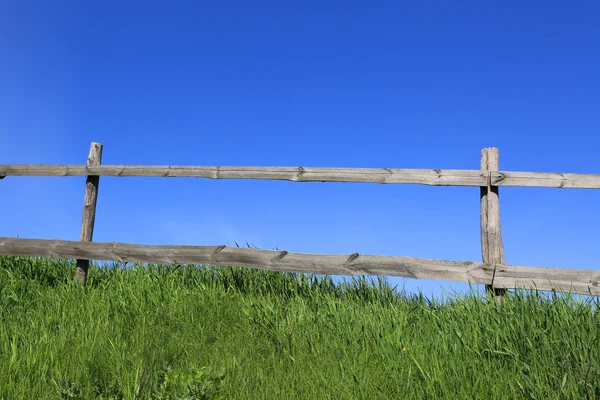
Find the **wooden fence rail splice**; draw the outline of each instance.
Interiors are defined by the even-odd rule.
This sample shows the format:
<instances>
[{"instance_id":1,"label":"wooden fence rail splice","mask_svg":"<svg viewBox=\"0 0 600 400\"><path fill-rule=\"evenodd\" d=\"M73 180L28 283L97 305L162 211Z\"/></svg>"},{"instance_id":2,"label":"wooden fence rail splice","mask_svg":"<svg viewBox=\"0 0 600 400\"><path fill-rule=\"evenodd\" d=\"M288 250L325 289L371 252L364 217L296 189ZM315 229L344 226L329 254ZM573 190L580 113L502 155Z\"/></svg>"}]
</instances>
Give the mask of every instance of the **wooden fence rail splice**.
<instances>
[{"instance_id":1,"label":"wooden fence rail splice","mask_svg":"<svg viewBox=\"0 0 600 400\"><path fill-rule=\"evenodd\" d=\"M91 242L93 237L99 182L99 176L89 175L86 180L86 188L84 202L80 240L84 242ZM89 259L77 259L76 271L74 277L74 282L85 285L87 281L87 277L89 266ZM91 145L87 162L89 166L101 165L102 152L103 146L99 143L93 142Z\"/></svg>"},{"instance_id":2,"label":"wooden fence rail splice","mask_svg":"<svg viewBox=\"0 0 600 400\"><path fill-rule=\"evenodd\" d=\"M491 171L497 171L499 168L499 152L498 148L484 148L481 153L481 169L490 177L486 186L482 186L480 190L481 236L482 259L485 264L496 265L500 265L505 264L504 250L501 231L498 187L492 185L491 178ZM506 293L505 289L495 287L495 274L492 274L492 280L490 284L486 285L486 292L492 289L498 301Z\"/></svg>"}]
</instances>

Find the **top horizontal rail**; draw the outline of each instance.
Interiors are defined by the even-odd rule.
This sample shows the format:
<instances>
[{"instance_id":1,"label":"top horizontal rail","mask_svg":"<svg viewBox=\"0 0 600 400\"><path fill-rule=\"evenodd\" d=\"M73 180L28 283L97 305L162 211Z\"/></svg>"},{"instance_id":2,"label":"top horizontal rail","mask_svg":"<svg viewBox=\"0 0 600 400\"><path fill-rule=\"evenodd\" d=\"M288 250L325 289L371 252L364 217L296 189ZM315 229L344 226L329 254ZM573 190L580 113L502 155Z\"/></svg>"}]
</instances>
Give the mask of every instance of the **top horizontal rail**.
<instances>
[{"instance_id":1,"label":"top horizontal rail","mask_svg":"<svg viewBox=\"0 0 600 400\"><path fill-rule=\"evenodd\" d=\"M146 166L102 165L98 166L78 165L20 164L6 165L0 165L0 176L83 176L90 175L123 177L127 176L164 177L190 177L220 179L251 179L284 180L299 182L361 182L384 183L410 183L432 185L481 186L487 185L487 177L479 170L394 169L388 168L330 168L308 167L263 167L233 166Z\"/></svg>"},{"instance_id":2,"label":"top horizontal rail","mask_svg":"<svg viewBox=\"0 0 600 400\"><path fill-rule=\"evenodd\" d=\"M126 177L189 177L219 179L250 179L283 180L298 182L358 182L391 184L396 183L419 184L438 186L488 186L488 175L484 171L478 170L405 169L387 168L333 168L311 167L209 166L157 166L111 165L90 166L83 164L0 164L0 178L8 176L89 176L87 175ZM600 188L600 174L588 174L490 171L489 176L491 186L512 186L570 188Z\"/></svg>"}]
</instances>

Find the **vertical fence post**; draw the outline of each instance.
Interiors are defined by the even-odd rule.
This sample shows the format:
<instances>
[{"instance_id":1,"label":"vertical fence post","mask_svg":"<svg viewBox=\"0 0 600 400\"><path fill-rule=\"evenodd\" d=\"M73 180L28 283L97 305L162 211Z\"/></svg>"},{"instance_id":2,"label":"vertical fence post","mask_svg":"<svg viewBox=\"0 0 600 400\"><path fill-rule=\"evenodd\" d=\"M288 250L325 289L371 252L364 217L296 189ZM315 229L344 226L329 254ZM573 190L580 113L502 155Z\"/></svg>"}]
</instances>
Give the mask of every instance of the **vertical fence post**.
<instances>
[{"instance_id":1,"label":"vertical fence post","mask_svg":"<svg viewBox=\"0 0 600 400\"><path fill-rule=\"evenodd\" d=\"M498 187L491 185L490 171L499 171L499 152L498 148L490 147L492 148L484 148L481 153L481 170L488 176L488 186L480 188L481 230L482 256L484 264L504 264L505 260L500 221L499 196ZM495 269L491 284L486 284L486 294L493 290L496 301L499 302L506 293L506 289L502 288L495 288L493 284L495 276Z\"/></svg>"},{"instance_id":2,"label":"vertical fence post","mask_svg":"<svg viewBox=\"0 0 600 400\"><path fill-rule=\"evenodd\" d=\"M95 218L99 181L99 176L87 176L86 183L86 190L85 194L80 239L81 241L90 242L92 241ZM74 278L74 282L80 284L86 285L89 265L89 260L82 260L78 259ZM103 147L100 143L92 142L89 154L87 161L87 165L101 165L102 151Z\"/></svg>"}]
</instances>

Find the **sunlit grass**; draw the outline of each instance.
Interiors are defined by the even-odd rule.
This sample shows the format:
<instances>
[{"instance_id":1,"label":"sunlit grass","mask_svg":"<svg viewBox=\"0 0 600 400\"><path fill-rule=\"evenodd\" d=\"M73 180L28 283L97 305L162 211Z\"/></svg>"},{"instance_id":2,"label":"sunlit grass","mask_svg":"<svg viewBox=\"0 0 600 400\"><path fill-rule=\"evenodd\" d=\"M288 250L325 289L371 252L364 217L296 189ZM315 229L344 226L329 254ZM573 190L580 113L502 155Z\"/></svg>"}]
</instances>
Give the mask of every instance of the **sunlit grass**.
<instances>
[{"instance_id":1,"label":"sunlit grass","mask_svg":"<svg viewBox=\"0 0 600 400\"><path fill-rule=\"evenodd\" d=\"M581 300L565 295L528 292L511 293L501 307L477 295L456 296L442 303L419 296L398 295L384 280L375 281L359 278L336 284L330 277L278 273L234 267L213 268L194 266L171 267L151 265L92 265L87 288L73 286L74 263L69 261L12 257L0 258L0 399L91 399L206 399L213 398L236 399L416 399L512 399L517 398L560 399L600 398L600 320L597 299Z\"/></svg>"}]
</instances>

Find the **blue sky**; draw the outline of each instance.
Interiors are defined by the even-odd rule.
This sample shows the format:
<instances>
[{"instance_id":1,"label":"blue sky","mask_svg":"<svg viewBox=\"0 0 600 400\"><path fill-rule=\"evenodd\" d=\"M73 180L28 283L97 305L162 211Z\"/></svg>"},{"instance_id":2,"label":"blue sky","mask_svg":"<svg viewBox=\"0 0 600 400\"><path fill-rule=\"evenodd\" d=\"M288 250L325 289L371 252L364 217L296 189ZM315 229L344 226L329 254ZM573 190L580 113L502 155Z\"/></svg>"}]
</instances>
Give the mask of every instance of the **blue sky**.
<instances>
[{"instance_id":1,"label":"blue sky","mask_svg":"<svg viewBox=\"0 0 600 400\"><path fill-rule=\"evenodd\" d=\"M469 1L457 2L120 2L49 2L3 1L0 12L0 163L85 163L91 141L104 144L103 164L298 166L478 169L481 148L499 146L501 170L600 173L600 98L599 3L590 1L566 2ZM481 261L478 188L342 183L296 183L280 181L137 178L102 177L94 240L148 244L231 245L248 242L260 248L312 253L358 253ZM590 189L500 188L501 212L507 264L567 268L598 269L597 257L600 193ZM16 178L0 180L1 236L78 240L85 178ZM463 291L467 284L393 278L391 282L414 292L439 294L442 289Z\"/></svg>"}]
</instances>

